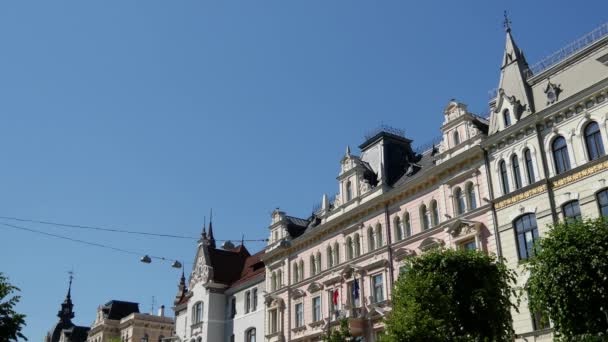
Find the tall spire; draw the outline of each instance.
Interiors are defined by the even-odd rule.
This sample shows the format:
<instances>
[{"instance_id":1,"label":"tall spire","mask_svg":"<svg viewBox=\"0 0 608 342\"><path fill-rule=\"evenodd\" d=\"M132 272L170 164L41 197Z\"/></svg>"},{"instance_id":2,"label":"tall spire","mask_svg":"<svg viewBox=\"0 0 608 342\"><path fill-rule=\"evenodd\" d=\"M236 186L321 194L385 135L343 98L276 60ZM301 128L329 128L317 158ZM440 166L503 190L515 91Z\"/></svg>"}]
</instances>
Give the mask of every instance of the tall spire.
<instances>
[{"instance_id":1,"label":"tall spire","mask_svg":"<svg viewBox=\"0 0 608 342\"><path fill-rule=\"evenodd\" d=\"M207 236L206 229L206 216L204 216L204 220L201 236L201 240L206 240Z\"/></svg>"},{"instance_id":2,"label":"tall spire","mask_svg":"<svg viewBox=\"0 0 608 342\"><path fill-rule=\"evenodd\" d=\"M60 323L61 322L71 323L71 319L75 317L73 310L73 304L71 298L71 289L73 278L73 272L71 271L67 273L69 273L69 282L68 291L65 298L63 303L61 304L61 308L57 315L60 319Z\"/></svg>"},{"instance_id":3,"label":"tall spire","mask_svg":"<svg viewBox=\"0 0 608 342\"><path fill-rule=\"evenodd\" d=\"M212 220L212 208L210 211L209 234L208 235L209 240L209 244L212 248L216 248L216 245L215 240L213 235Z\"/></svg>"},{"instance_id":4,"label":"tall spire","mask_svg":"<svg viewBox=\"0 0 608 342\"><path fill-rule=\"evenodd\" d=\"M188 291L188 290L186 286L186 281L185 276L184 269L182 266L182 271L180 279L178 286L178 289L174 302L175 306L183 301Z\"/></svg>"}]
</instances>

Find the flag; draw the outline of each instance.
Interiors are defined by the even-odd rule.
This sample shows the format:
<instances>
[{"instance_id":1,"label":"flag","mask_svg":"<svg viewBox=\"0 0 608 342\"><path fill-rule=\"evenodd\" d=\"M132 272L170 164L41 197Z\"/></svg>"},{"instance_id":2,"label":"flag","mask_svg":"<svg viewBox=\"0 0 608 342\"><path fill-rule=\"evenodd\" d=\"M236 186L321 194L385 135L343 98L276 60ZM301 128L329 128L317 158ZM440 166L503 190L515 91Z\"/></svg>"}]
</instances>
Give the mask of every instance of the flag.
<instances>
[{"instance_id":1,"label":"flag","mask_svg":"<svg viewBox=\"0 0 608 342\"><path fill-rule=\"evenodd\" d=\"M335 289L333 293L333 302L334 306L337 306L338 305L338 301L339 293L337 289Z\"/></svg>"},{"instance_id":2,"label":"flag","mask_svg":"<svg viewBox=\"0 0 608 342\"><path fill-rule=\"evenodd\" d=\"M359 284L357 279L356 278L353 282L352 291L352 296L355 300L359 298Z\"/></svg>"}]
</instances>

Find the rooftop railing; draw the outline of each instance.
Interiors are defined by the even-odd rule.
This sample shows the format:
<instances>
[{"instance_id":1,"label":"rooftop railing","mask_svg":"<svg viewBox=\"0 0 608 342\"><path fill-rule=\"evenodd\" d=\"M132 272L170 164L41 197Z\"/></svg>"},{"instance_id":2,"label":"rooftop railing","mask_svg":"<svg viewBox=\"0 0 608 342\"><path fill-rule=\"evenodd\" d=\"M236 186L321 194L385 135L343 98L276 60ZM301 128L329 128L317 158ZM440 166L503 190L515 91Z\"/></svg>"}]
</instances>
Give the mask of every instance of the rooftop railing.
<instances>
[{"instance_id":1,"label":"rooftop railing","mask_svg":"<svg viewBox=\"0 0 608 342\"><path fill-rule=\"evenodd\" d=\"M385 124L382 124L376 128L369 131L364 136L365 140L368 140L373 137L380 133L384 132L388 133L402 137L405 137L405 133L404 130L393 127Z\"/></svg>"},{"instance_id":2,"label":"rooftop railing","mask_svg":"<svg viewBox=\"0 0 608 342\"><path fill-rule=\"evenodd\" d=\"M608 23L605 23L573 42L567 45L561 49L546 57L530 67L526 72L526 77L529 78L542 72L557 64L578 52L607 36L608 36Z\"/></svg>"}]
</instances>

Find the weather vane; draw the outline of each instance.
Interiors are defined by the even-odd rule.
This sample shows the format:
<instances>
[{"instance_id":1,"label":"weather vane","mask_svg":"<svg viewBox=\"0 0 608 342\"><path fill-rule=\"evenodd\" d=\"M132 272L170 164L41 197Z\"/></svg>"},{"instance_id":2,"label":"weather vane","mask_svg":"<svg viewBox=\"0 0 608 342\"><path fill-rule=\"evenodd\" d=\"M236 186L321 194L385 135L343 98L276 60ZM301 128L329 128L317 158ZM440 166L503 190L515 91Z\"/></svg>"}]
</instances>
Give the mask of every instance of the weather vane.
<instances>
[{"instance_id":1,"label":"weather vane","mask_svg":"<svg viewBox=\"0 0 608 342\"><path fill-rule=\"evenodd\" d=\"M511 29L511 23L512 23L508 16L506 9L504 12L504 19L503 26L505 27L506 31L510 31Z\"/></svg>"}]
</instances>

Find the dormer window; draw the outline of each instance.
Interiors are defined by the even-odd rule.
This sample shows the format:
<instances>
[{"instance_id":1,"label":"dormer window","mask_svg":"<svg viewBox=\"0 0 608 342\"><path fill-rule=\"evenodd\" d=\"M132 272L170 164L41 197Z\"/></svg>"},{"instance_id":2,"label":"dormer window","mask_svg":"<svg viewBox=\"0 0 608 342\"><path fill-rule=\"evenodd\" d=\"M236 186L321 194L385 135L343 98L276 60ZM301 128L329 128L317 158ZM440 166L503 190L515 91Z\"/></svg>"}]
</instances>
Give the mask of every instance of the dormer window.
<instances>
[{"instance_id":1,"label":"dormer window","mask_svg":"<svg viewBox=\"0 0 608 342\"><path fill-rule=\"evenodd\" d=\"M352 183L349 181L347 181L345 186L346 196L346 202L351 201L353 197L352 188Z\"/></svg>"},{"instance_id":2,"label":"dormer window","mask_svg":"<svg viewBox=\"0 0 608 342\"><path fill-rule=\"evenodd\" d=\"M510 111L507 109L506 108L503 112L503 116L504 126L505 128L510 126L512 124L511 120Z\"/></svg>"}]
</instances>

